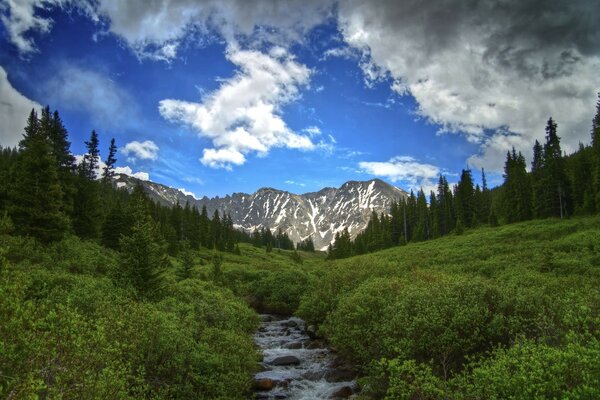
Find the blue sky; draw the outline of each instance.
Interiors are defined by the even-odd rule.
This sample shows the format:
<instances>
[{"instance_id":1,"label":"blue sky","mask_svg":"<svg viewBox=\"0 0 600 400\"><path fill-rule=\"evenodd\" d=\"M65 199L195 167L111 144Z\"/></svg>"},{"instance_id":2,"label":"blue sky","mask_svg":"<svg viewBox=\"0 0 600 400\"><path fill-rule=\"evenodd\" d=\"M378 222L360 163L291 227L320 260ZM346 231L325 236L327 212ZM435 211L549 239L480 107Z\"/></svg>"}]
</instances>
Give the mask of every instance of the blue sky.
<instances>
[{"instance_id":1,"label":"blue sky","mask_svg":"<svg viewBox=\"0 0 600 400\"><path fill-rule=\"evenodd\" d=\"M218 2L181 0L142 2L44 0L8 1L0 5L0 101L0 145L15 145L29 109L47 104L60 113L68 129L74 154L81 154L92 129L98 131L104 156L112 136L120 148L117 165L125 172L204 196L221 196L234 192L251 192L266 186L302 193L345 182L379 177L404 189L432 188L441 172L453 183L463 168L471 167L477 181L484 166L492 184L500 183L504 153L513 146L529 157L532 142L543 139L545 122L551 115L557 120L565 151L575 150L578 141L588 142L596 92L600 87L600 61L595 18L600 13L591 0L572 7L569 2L551 2L547 12L558 18L550 24L547 19L526 13L536 5L534 1L516 2L513 12L499 5L497 15L481 9L434 5L428 2L292 1L278 3L271 0Z\"/></svg>"}]
</instances>

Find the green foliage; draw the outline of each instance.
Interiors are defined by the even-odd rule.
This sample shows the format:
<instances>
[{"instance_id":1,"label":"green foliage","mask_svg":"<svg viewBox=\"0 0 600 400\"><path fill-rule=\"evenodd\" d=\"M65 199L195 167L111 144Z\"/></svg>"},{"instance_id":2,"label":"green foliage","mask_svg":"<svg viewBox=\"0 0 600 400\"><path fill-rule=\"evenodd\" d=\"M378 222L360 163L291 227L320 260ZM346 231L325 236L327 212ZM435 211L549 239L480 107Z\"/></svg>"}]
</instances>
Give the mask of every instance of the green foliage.
<instances>
[{"instance_id":1,"label":"green foliage","mask_svg":"<svg viewBox=\"0 0 600 400\"><path fill-rule=\"evenodd\" d=\"M11 195L11 205L9 210L18 234L33 236L46 244L61 239L68 227L69 221L63 210L63 191L59 180L56 160L51 152L51 144L45 132L41 128L36 113L32 110L23 140L19 144L20 152L15 167L15 177Z\"/></svg>"},{"instance_id":2,"label":"green foliage","mask_svg":"<svg viewBox=\"0 0 600 400\"><path fill-rule=\"evenodd\" d=\"M343 357L350 359L367 376L363 380L365 393L380 398L462 398L469 399L492 398L512 398L509 394L473 391L473 396L462 396L475 378L471 373L498 348L510 350L515 343L525 339L561 352L569 348L573 334L580 338L577 342L582 354L591 350L590 361L600 334L600 260L596 254L600 222L597 217L584 219L535 221L496 228L470 230L459 236L448 236L434 241L411 244L377 253L334 262L316 279L303 297L297 313L310 323L320 325L320 330ZM529 389L527 374L522 373L518 392L534 393L567 393L553 398L587 398L571 394L595 385L594 381L573 380L572 391L550 391L552 374L561 375L559 371L549 371L539 382L540 389ZM595 376L595 364L583 362L576 371L584 376ZM480 389L488 383L472 384ZM557 377L556 382L566 382Z\"/></svg>"},{"instance_id":3,"label":"green foliage","mask_svg":"<svg viewBox=\"0 0 600 400\"><path fill-rule=\"evenodd\" d=\"M182 250L180 253L180 265L177 272L179 277L182 279L188 279L192 277L192 273L194 266L194 255L190 247L188 242L184 242L182 245Z\"/></svg>"},{"instance_id":4,"label":"green foliage","mask_svg":"<svg viewBox=\"0 0 600 400\"><path fill-rule=\"evenodd\" d=\"M589 343L573 342L561 347L556 347L530 341L520 341L508 350L500 349L488 359L474 364L472 368L453 382L458 399L529 399L591 399L600 397L600 343L595 340Z\"/></svg>"},{"instance_id":5,"label":"green foliage","mask_svg":"<svg viewBox=\"0 0 600 400\"><path fill-rule=\"evenodd\" d=\"M213 282L218 283L222 281L223 276L221 267L222 267L223 260L222 256L219 252L215 251L212 257L211 272L211 277L213 281Z\"/></svg>"},{"instance_id":6,"label":"green foliage","mask_svg":"<svg viewBox=\"0 0 600 400\"><path fill-rule=\"evenodd\" d=\"M148 214L145 202L140 200L134 206L132 213L134 221L130 236L122 236L120 243L121 252L120 273L119 279L124 283L132 286L141 297L152 298L160 296L163 285L163 274L169 263L166 253L156 226Z\"/></svg>"},{"instance_id":7,"label":"green foliage","mask_svg":"<svg viewBox=\"0 0 600 400\"><path fill-rule=\"evenodd\" d=\"M434 375L430 367L426 364L421 364L417 363L413 360L402 361L397 358L392 360L382 360L381 363L385 370L388 377L389 383L388 389L385 395L385 399L411 400L416 399L429 400L442 399L446 397L445 385L443 381Z\"/></svg>"},{"instance_id":8,"label":"green foliage","mask_svg":"<svg viewBox=\"0 0 600 400\"><path fill-rule=\"evenodd\" d=\"M95 244L70 237L49 247L41 247L21 238L2 236L0 248L8 248L8 264L0 273L0 398L34 398L93 399L97 398L142 399L178 398L183 399L248 399L252 374L258 361L250 335L256 328L259 319L252 310L228 290L196 279L188 279L170 285L159 302L138 301L131 290L115 285L107 275L103 275L100 264L104 261L116 267L116 255ZM77 262L90 264L73 268Z\"/></svg>"}]
</instances>

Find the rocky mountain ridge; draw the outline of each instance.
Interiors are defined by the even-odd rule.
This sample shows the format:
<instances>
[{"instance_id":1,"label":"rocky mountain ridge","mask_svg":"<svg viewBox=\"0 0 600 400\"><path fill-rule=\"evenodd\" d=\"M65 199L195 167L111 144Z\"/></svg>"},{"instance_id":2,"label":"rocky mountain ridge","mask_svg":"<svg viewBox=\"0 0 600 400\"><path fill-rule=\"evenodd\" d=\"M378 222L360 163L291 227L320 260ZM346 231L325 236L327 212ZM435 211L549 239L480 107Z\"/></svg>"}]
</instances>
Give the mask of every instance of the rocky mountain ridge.
<instances>
[{"instance_id":1,"label":"rocky mountain ridge","mask_svg":"<svg viewBox=\"0 0 600 400\"><path fill-rule=\"evenodd\" d=\"M339 188L324 188L316 192L297 194L271 188L261 188L252 194L240 193L219 197L197 199L177 189L149 181L144 181L122 174L115 176L114 182L116 187L132 190L137 184L141 184L150 197L163 205L172 206L178 203L183 205L187 202L199 209L205 205L210 216L217 209L221 215L230 214L235 227L252 233L255 229L268 228L274 231L281 229L288 234L292 241L297 242L312 237L316 249L324 249L334 241L335 234L347 228L352 238L366 228L373 210L379 213L388 211L392 201L396 201L407 196L406 192L378 179L366 181L348 181Z\"/></svg>"}]
</instances>

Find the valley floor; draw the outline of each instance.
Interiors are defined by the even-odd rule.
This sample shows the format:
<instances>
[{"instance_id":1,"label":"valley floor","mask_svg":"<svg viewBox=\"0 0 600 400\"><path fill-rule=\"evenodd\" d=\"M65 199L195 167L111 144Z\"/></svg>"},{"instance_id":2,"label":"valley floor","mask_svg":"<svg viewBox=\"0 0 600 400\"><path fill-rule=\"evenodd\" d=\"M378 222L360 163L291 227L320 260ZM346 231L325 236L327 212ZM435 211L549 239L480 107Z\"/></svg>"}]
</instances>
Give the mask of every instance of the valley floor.
<instances>
[{"instance_id":1,"label":"valley floor","mask_svg":"<svg viewBox=\"0 0 600 400\"><path fill-rule=\"evenodd\" d=\"M192 278L182 279L176 273L180 261L172 258L173 267L167 271L162 295L152 300L137 298L134 292L118 283L118 253L73 237L45 247L32 240L6 235L0 237L0 398L93 399L175 398L180 399L241 399L253 396L253 378L262 359L251 337L260 325L257 311L301 317L327 339L340 358L356 367L361 398L416 399L600 399L600 218L575 218L568 220L544 220L476 230L357 257L327 262L323 254L300 252L300 261L290 252L240 245L240 255L224 253L220 269L214 270L212 250L195 251Z\"/></svg>"}]
</instances>

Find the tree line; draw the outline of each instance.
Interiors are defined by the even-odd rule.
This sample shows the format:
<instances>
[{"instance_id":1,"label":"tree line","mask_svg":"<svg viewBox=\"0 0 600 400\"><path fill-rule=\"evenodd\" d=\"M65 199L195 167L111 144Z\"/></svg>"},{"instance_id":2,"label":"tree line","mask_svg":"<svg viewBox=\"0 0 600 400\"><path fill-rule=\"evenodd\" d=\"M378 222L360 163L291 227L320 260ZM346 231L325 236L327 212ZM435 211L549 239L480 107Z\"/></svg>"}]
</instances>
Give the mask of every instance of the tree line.
<instances>
[{"instance_id":1,"label":"tree line","mask_svg":"<svg viewBox=\"0 0 600 400\"><path fill-rule=\"evenodd\" d=\"M86 153L78 163L71 151L68 133L57 111L51 112L50 107L44 107L39 115L33 109L27 120L23 136L17 148L0 148L0 216L5 220L9 220L15 234L32 237L44 244L60 241L65 235L74 234L81 238L98 242L113 250L134 252L135 239L140 240L143 235L149 242L145 244L155 250L157 258L167 254L175 256L183 249L204 247L221 251L234 251L237 243L241 241L250 241L250 236L234 229L230 216L220 216L216 210L210 218L205 207L200 210L187 204L183 206L165 207L150 200L141 187L135 188L132 193L115 188L112 181L116 161L117 149L114 137L110 142L102 170L98 134L92 130L89 140L85 141ZM148 249L148 257L152 257L153 250Z\"/></svg>"},{"instance_id":2,"label":"tree line","mask_svg":"<svg viewBox=\"0 0 600 400\"><path fill-rule=\"evenodd\" d=\"M352 239L347 229L336 234L334 243L329 246L328 257L334 259L349 257L408 243L429 240L449 234L461 234L465 229L485 225L495 226L499 224L554 217L565 218L575 215L591 215L600 212L600 93L592 122L591 145L580 144L578 150L569 156L562 153L557 124L551 117L547 122L544 145L535 140L531 166L529 173L524 155L514 149L507 152L502 185L493 189L488 188L484 169L481 173L482 186L474 185L471 169L463 169L458 183L451 189L445 176L440 175L436 191L430 192L428 201L422 188L415 195L412 190L406 198L393 202L388 213L378 214L374 211L365 230Z\"/></svg>"}]
</instances>

